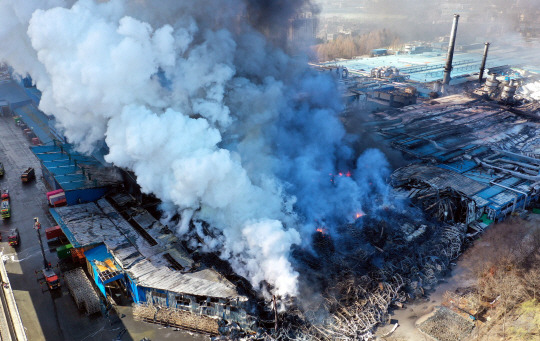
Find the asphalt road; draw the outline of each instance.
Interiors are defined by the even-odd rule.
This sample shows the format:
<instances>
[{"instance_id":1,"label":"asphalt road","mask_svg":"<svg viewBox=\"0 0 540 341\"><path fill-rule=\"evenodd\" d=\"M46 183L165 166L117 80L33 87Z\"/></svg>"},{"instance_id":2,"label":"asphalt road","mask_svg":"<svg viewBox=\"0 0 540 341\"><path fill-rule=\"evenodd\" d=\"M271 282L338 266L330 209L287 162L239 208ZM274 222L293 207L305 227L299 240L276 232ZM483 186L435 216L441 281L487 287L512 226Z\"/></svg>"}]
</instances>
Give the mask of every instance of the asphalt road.
<instances>
[{"instance_id":1,"label":"asphalt road","mask_svg":"<svg viewBox=\"0 0 540 341\"><path fill-rule=\"evenodd\" d=\"M49 291L44 284L39 283L40 274L35 274L44 266L36 232L33 228L33 218L38 217L44 229L53 226L53 221L48 215L48 208L45 195L46 191L42 178L39 162L29 148L30 144L12 118L0 116L0 160L5 166L5 175L0 180L0 188L9 190L11 199L12 217L0 222L0 231L3 237L0 247L3 251L6 267L25 328L29 340L70 340L141 340L144 336L152 340L204 340L204 337L132 320L130 306L121 307L121 318L114 314L98 314L89 317L78 310L67 288L63 286L55 291ZM54 248L49 248L43 230L41 235L47 259L54 266L59 263ZM8 245L7 240L8 231L15 227L19 229L21 244L15 248ZM20 180L20 174L28 167L34 167L36 171L36 180L24 185Z\"/></svg>"}]
</instances>

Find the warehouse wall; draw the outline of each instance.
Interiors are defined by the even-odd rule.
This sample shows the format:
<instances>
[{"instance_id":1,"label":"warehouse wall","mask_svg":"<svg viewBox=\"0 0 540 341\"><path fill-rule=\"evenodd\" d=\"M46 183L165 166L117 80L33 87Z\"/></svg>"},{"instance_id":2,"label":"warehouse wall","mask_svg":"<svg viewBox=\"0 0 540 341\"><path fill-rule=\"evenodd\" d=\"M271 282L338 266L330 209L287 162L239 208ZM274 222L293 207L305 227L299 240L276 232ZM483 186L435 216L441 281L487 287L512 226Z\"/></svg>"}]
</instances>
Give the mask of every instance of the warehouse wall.
<instances>
[{"instance_id":1,"label":"warehouse wall","mask_svg":"<svg viewBox=\"0 0 540 341\"><path fill-rule=\"evenodd\" d=\"M109 191L109 187L100 187L96 188L92 188L72 190L65 192L66 197L67 205L74 205L91 202L95 201L101 198Z\"/></svg>"}]
</instances>

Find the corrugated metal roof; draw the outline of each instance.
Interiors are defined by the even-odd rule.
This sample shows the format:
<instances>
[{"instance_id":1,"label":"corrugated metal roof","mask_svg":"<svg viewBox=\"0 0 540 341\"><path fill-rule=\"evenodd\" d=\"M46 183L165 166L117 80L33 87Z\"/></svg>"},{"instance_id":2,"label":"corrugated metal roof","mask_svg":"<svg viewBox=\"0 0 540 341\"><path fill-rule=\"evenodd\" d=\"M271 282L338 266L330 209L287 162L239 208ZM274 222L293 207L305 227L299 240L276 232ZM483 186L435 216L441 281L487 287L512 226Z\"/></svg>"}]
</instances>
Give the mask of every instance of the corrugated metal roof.
<instances>
[{"instance_id":1,"label":"corrugated metal roof","mask_svg":"<svg viewBox=\"0 0 540 341\"><path fill-rule=\"evenodd\" d=\"M15 114L21 117L28 127L30 127L35 134L43 144L49 144L53 143L54 137L49 130L49 117L39 110L34 103L29 103L14 110Z\"/></svg>"},{"instance_id":2,"label":"corrugated metal roof","mask_svg":"<svg viewBox=\"0 0 540 341\"><path fill-rule=\"evenodd\" d=\"M471 196L485 188L485 185L479 183L460 174L450 170L434 166L428 165L413 164L399 169L394 172L393 177L406 181L408 179L415 179L426 183L435 188L442 189L451 188L465 194L466 195Z\"/></svg>"},{"instance_id":3,"label":"corrugated metal roof","mask_svg":"<svg viewBox=\"0 0 540 341\"><path fill-rule=\"evenodd\" d=\"M187 252L176 243L169 244L171 238L157 238L159 245L152 246L134 230L130 224L103 198L97 202L51 209L51 212L74 246L79 247L103 243L116 261L129 275L140 286L193 295L223 298L228 299L235 298L246 300L244 296L239 295L234 285L210 268L191 272L183 272L170 269L171 265L163 256L167 253L186 269L190 269L193 265L193 260L189 258ZM146 228L159 224L144 210L138 219Z\"/></svg>"},{"instance_id":4,"label":"corrugated metal roof","mask_svg":"<svg viewBox=\"0 0 540 341\"><path fill-rule=\"evenodd\" d=\"M506 190L494 196L489 199L492 203L494 203L502 207L510 203L513 203L514 201L518 196L517 194L509 190Z\"/></svg>"},{"instance_id":5,"label":"corrugated metal roof","mask_svg":"<svg viewBox=\"0 0 540 341\"><path fill-rule=\"evenodd\" d=\"M470 170L476 167L478 167L477 166L476 162L472 160L468 160L464 159L446 164L442 164L438 167L445 168L446 168L461 174Z\"/></svg>"},{"instance_id":6,"label":"corrugated metal roof","mask_svg":"<svg viewBox=\"0 0 540 341\"><path fill-rule=\"evenodd\" d=\"M214 270L207 269L193 273L188 273L182 274L171 270L165 267L157 268L147 260L137 264L127 271L133 276L137 277L138 282L143 286L153 288L174 292L188 293L192 295L201 296L208 296L229 299L239 298L246 301L246 298L238 294L233 284L223 277L219 276Z\"/></svg>"},{"instance_id":7,"label":"corrugated metal roof","mask_svg":"<svg viewBox=\"0 0 540 341\"><path fill-rule=\"evenodd\" d=\"M490 202L487 200L477 195L472 196L472 198L475 202L477 207L480 208L487 206Z\"/></svg>"},{"instance_id":8,"label":"corrugated metal roof","mask_svg":"<svg viewBox=\"0 0 540 341\"><path fill-rule=\"evenodd\" d=\"M75 151L72 146L68 144L60 146L53 145L37 146L31 148L33 152L65 191L88 188L104 187L110 184L110 182L104 182L103 177L88 175L89 172L96 172L103 167L100 162L91 156L81 154Z\"/></svg>"},{"instance_id":9,"label":"corrugated metal roof","mask_svg":"<svg viewBox=\"0 0 540 341\"><path fill-rule=\"evenodd\" d=\"M394 66L400 69L412 68L416 66L423 67L430 70L411 73L411 80L422 82L431 82L442 79L443 75L443 70L446 56L446 52L442 51L435 51L433 52L427 52L416 54L405 54L382 56L370 58L360 58L335 62L322 63L321 65L332 66L337 65L346 67L351 71L371 70L373 68L383 65ZM454 57L454 69L451 74L457 81L457 77L471 73L471 70L478 70L479 65L482 57L481 53L455 52ZM509 64L508 60L491 57L487 61L487 68ZM433 69L429 68L436 67Z\"/></svg>"},{"instance_id":10,"label":"corrugated metal roof","mask_svg":"<svg viewBox=\"0 0 540 341\"><path fill-rule=\"evenodd\" d=\"M12 106L16 107L27 102L31 101L30 97L26 94L22 88L13 80L6 81L0 82L0 99L9 102Z\"/></svg>"}]
</instances>

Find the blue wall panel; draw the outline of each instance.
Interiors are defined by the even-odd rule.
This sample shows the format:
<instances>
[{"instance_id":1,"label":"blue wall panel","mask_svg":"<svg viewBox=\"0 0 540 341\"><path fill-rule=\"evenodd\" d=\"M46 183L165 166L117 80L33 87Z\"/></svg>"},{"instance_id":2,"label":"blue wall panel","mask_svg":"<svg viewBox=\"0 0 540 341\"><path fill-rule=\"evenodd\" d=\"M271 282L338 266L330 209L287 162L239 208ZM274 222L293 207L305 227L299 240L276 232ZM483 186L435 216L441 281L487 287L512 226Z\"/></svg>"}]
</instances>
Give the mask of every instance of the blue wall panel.
<instances>
[{"instance_id":1,"label":"blue wall panel","mask_svg":"<svg viewBox=\"0 0 540 341\"><path fill-rule=\"evenodd\" d=\"M76 205L82 203L92 202L97 200L101 198L108 192L109 188L105 187L101 187L99 188L90 188L86 189L70 190L65 192L66 197L67 205Z\"/></svg>"},{"instance_id":2,"label":"blue wall panel","mask_svg":"<svg viewBox=\"0 0 540 341\"><path fill-rule=\"evenodd\" d=\"M44 179L46 183L46 187L50 190L56 190L61 188L53 176L43 164L42 162L41 164L42 174Z\"/></svg>"},{"instance_id":3,"label":"blue wall panel","mask_svg":"<svg viewBox=\"0 0 540 341\"><path fill-rule=\"evenodd\" d=\"M126 275L126 287L130 293L132 298L135 303L137 303L141 302L140 293L135 281L127 274Z\"/></svg>"}]
</instances>

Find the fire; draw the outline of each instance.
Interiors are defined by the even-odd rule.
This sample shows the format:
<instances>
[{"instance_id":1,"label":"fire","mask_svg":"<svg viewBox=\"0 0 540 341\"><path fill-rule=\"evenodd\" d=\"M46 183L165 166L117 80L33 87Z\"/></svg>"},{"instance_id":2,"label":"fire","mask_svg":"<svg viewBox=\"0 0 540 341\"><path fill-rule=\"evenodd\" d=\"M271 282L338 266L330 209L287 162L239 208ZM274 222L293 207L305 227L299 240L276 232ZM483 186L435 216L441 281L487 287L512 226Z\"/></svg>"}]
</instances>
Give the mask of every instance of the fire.
<instances>
[{"instance_id":1,"label":"fire","mask_svg":"<svg viewBox=\"0 0 540 341\"><path fill-rule=\"evenodd\" d=\"M364 216L366 214L362 212L357 212L356 215L356 219L358 219Z\"/></svg>"},{"instance_id":2,"label":"fire","mask_svg":"<svg viewBox=\"0 0 540 341\"><path fill-rule=\"evenodd\" d=\"M330 178L330 182L334 183L335 179L335 177L351 177L352 175L353 174L349 171L345 172L347 173L342 172L338 172L338 173L334 175L333 173L329 173Z\"/></svg>"},{"instance_id":3,"label":"fire","mask_svg":"<svg viewBox=\"0 0 540 341\"><path fill-rule=\"evenodd\" d=\"M325 233L326 235L326 231L323 227L320 227L316 228L316 231L324 235Z\"/></svg>"}]
</instances>

